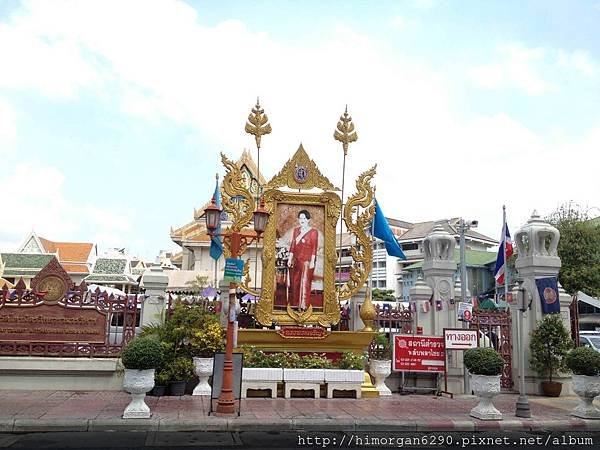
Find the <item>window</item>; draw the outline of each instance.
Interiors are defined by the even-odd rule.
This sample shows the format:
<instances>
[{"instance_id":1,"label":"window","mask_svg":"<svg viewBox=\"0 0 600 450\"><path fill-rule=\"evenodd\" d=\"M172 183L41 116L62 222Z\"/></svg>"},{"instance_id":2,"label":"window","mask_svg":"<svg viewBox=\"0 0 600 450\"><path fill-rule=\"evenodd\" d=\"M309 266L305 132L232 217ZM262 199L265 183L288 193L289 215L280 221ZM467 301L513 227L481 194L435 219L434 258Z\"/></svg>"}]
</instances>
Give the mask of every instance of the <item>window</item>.
<instances>
[{"instance_id":1,"label":"window","mask_svg":"<svg viewBox=\"0 0 600 450\"><path fill-rule=\"evenodd\" d=\"M402 249L403 250L418 250L418 244L416 243L404 243L401 245Z\"/></svg>"}]
</instances>

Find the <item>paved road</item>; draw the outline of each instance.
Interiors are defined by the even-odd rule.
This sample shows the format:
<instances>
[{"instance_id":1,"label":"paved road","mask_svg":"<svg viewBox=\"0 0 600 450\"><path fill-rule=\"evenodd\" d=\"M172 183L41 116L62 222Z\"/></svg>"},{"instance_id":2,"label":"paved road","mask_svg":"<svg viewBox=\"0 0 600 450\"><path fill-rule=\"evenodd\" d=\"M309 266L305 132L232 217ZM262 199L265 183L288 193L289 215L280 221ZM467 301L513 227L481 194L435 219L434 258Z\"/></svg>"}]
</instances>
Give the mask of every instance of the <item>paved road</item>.
<instances>
[{"instance_id":1,"label":"paved road","mask_svg":"<svg viewBox=\"0 0 600 450\"><path fill-rule=\"evenodd\" d=\"M477 448L494 449L521 448L530 450L539 449L563 450L580 449L592 450L600 447L600 434L591 432L575 432L509 431L495 430L476 432L373 432L365 433L321 432L282 432L275 430L268 432L201 432L197 431L183 432L60 432L17 434L0 434L0 448L19 449L117 449L121 450L134 449L204 448L227 449L254 448L310 449L317 448L367 448L371 449L392 448L446 449Z\"/></svg>"}]
</instances>

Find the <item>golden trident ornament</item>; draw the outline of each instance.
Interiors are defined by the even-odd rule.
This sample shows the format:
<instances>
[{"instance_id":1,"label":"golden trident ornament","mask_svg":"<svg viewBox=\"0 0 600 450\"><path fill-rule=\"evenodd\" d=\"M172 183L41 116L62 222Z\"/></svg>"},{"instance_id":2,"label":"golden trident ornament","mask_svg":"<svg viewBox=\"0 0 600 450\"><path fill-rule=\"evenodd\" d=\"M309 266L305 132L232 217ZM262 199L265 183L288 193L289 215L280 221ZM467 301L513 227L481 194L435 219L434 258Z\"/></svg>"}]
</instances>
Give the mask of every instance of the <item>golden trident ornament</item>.
<instances>
[{"instance_id":1,"label":"golden trident ornament","mask_svg":"<svg viewBox=\"0 0 600 450\"><path fill-rule=\"evenodd\" d=\"M346 105L344 114L340 118L337 124L337 128L334 132L334 139L342 143L344 155L343 159L342 182L341 192L342 210L344 203L344 195L345 173L346 158L350 142L356 142L358 138L353 122L351 117L348 113L348 107ZM342 249L343 222L340 217L339 255L339 263L338 274L339 280L341 283Z\"/></svg>"},{"instance_id":2,"label":"golden trident ornament","mask_svg":"<svg viewBox=\"0 0 600 450\"><path fill-rule=\"evenodd\" d=\"M261 145L261 138L263 135L270 134L272 130L271 126L268 122L268 118L266 114L264 114L264 109L262 109L259 102L259 98L257 96L257 101L255 106L252 110L252 113L248 117L247 122L245 126L245 132L254 135L256 143L257 148L260 149Z\"/></svg>"},{"instance_id":3,"label":"golden trident ornament","mask_svg":"<svg viewBox=\"0 0 600 450\"><path fill-rule=\"evenodd\" d=\"M346 156L348 151L349 143L355 142L358 138L357 134L354 130L355 128L351 117L348 113L347 104L344 114L340 116L340 120L337 124L337 130L334 131L334 138L338 141L342 142L343 146L344 156Z\"/></svg>"},{"instance_id":4,"label":"golden trident ornament","mask_svg":"<svg viewBox=\"0 0 600 450\"><path fill-rule=\"evenodd\" d=\"M256 203L259 204L259 199L262 194L262 186L260 182L260 159L261 137L272 132L271 126L268 122L268 116L264 113L264 109L261 108L259 99L257 96L257 102L251 113L248 117L245 127L245 132L249 134L254 135L257 149L257 172L256 177L258 185L256 196ZM255 284L257 280L258 260L258 241L257 239L255 249ZM253 291L257 291L256 283Z\"/></svg>"}]
</instances>

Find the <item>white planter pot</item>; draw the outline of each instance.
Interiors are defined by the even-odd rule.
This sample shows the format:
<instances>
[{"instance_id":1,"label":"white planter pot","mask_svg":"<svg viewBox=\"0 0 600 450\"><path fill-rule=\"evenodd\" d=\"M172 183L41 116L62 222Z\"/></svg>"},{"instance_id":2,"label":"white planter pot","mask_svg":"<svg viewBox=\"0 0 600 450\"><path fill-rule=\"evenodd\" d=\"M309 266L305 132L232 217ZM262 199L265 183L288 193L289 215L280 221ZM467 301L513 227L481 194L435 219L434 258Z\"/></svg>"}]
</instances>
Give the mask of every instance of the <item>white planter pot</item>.
<instances>
[{"instance_id":1,"label":"white planter pot","mask_svg":"<svg viewBox=\"0 0 600 450\"><path fill-rule=\"evenodd\" d=\"M364 370L337 369L324 369L324 379L326 383L336 382L335 383L341 382L354 383L358 383L362 384L364 380Z\"/></svg>"},{"instance_id":2,"label":"white planter pot","mask_svg":"<svg viewBox=\"0 0 600 450\"><path fill-rule=\"evenodd\" d=\"M277 383L283 381L283 368L242 368L242 398L246 398L249 389L258 390L269 390L271 393L271 398L277 398Z\"/></svg>"},{"instance_id":3,"label":"white planter pot","mask_svg":"<svg viewBox=\"0 0 600 450\"><path fill-rule=\"evenodd\" d=\"M594 406L592 402L596 396L600 395L600 376L572 375L572 377L572 387L574 392L580 397L581 403L572 410L571 415L586 419L600 419L600 410Z\"/></svg>"},{"instance_id":4,"label":"white planter pot","mask_svg":"<svg viewBox=\"0 0 600 450\"><path fill-rule=\"evenodd\" d=\"M283 368L242 368L242 381L257 381L274 382L278 382L283 381Z\"/></svg>"},{"instance_id":5,"label":"white planter pot","mask_svg":"<svg viewBox=\"0 0 600 450\"><path fill-rule=\"evenodd\" d=\"M148 418L151 416L150 409L146 404L144 400L146 393L154 387L154 379L155 369L140 370L132 369L125 369L123 384L124 389L132 395L132 400L125 409L123 414L123 418Z\"/></svg>"},{"instance_id":6,"label":"white planter pot","mask_svg":"<svg viewBox=\"0 0 600 450\"><path fill-rule=\"evenodd\" d=\"M478 396L480 400L478 405L473 408L470 412L470 416L483 420L502 420L502 414L496 409L492 403L492 398L500 393L500 381L501 375L494 375L494 376L470 374L470 383L472 391Z\"/></svg>"},{"instance_id":7,"label":"white planter pot","mask_svg":"<svg viewBox=\"0 0 600 450\"><path fill-rule=\"evenodd\" d=\"M316 383L320 383L324 382L324 369L289 369L285 368L283 372L283 378L285 382L299 382Z\"/></svg>"},{"instance_id":8,"label":"white planter pot","mask_svg":"<svg viewBox=\"0 0 600 450\"><path fill-rule=\"evenodd\" d=\"M374 360L369 360L369 373L374 377L375 381L375 387L379 393L380 396L384 396L391 395L391 391L385 384L385 380L391 373L391 360L376 360L372 359Z\"/></svg>"},{"instance_id":9,"label":"white planter pot","mask_svg":"<svg viewBox=\"0 0 600 450\"><path fill-rule=\"evenodd\" d=\"M214 358L208 358L194 357L193 360L195 365L195 369L196 373L199 378L199 382L193 391L192 395L211 395L211 387L208 381L213 372L213 366Z\"/></svg>"}]
</instances>

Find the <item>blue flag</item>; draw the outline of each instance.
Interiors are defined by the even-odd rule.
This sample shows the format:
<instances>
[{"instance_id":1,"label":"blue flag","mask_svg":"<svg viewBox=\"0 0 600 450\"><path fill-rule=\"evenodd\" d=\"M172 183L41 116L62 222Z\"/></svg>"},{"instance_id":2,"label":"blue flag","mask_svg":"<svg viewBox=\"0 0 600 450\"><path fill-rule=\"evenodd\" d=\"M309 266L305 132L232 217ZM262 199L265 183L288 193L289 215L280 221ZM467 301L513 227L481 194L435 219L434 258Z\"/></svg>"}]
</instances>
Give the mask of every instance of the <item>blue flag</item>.
<instances>
[{"instance_id":1,"label":"blue flag","mask_svg":"<svg viewBox=\"0 0 600 450\"><path fill-rule=\"evenodd\" d=\"M375 201L375 215L373 227L373 235L383 241L387 252L390 256L394 256L404 260L407 259L400 246L391 230L387 221L376 199Z\"/></svg>"},{"instance_id":2,"label":"blue flag","mask_svg":"<svg viewBox=\"0 0 600 450\"><path fill-rule=\"evenodd\" d=\"M220 258L223 252L223 246L222 241L220 236L211 236L210 256L217 261ZM221 208L221 200L219 184L217 179L214 195L215 203L217 207ZM221 232L221 227L219 221L219 227L215 231L215 233L220 234Z\"/></svg>"},{"instance_id":3,"label":"blue flag","mask_svg":"<svg viewBox=\"0 0 600 450\"><path fill-rule=\"evenodd\" d=\"M556 277L549 277L547 278L541 278L535 280L541 302L543 314L560 313L560 306L557 279Z\"/></svg>"}]
</instances>

